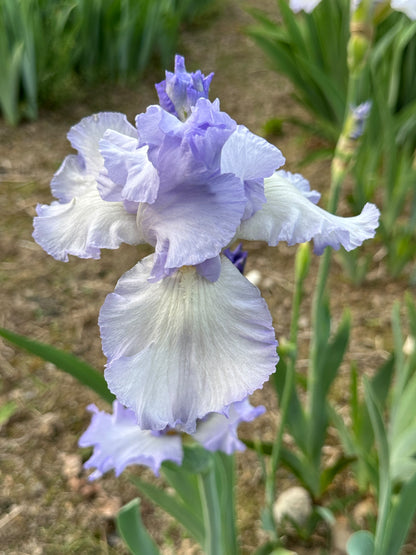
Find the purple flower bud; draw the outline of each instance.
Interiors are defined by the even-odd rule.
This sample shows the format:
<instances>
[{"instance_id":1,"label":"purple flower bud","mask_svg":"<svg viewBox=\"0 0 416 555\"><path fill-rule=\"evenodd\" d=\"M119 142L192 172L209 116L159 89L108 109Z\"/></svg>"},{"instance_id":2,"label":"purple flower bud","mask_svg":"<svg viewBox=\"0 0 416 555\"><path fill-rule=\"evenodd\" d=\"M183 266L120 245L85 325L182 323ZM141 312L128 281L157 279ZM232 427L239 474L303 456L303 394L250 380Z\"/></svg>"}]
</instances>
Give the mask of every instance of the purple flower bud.
<instances>
[{"instance_id":1,"label":"purple flower bud","mask_svg":"<svg viewBox=\"0 0 416 555\"><path fill-rule=\"evenodd\" d=\"M351 108L351 115L353 119L353 123L352 130L349 136L351 139L356 140L361 137L364 132L366 119L368 118L371 109L372 103L371 101L367 101L355 107L353 105Z\"/></svg>"},{"instance_id":2,"label":"purple flower bud","mask_svg":"<svg viewBox=\"0 0 416 555\"><path fill-rule=\"evenodd\" d=\"M208 98L209 87L214 74L212 73L205 77L200 70L190 73L186 71L184 57L177 55L175 57L175 69L174 73L166 71L166 79L155 85L159 98L160 104L163 109L176 116L183 121L190 115L192 106L194 106L199 98Z\"/></svg>"}]
</instances>

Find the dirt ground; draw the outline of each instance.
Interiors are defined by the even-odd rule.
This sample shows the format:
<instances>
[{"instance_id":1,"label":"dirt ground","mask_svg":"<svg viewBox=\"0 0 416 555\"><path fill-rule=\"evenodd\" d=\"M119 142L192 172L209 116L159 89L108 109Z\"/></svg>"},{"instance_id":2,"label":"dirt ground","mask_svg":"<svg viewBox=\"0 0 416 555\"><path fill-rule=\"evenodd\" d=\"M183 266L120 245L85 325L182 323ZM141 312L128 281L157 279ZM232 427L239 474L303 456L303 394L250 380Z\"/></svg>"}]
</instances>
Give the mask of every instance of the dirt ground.
<instances>
[{"instance_id":1,"label":"dirt ground","mask_svg":"<svg viewBox=\"0 0 416 555\"><path fill-rule=\"evenodd\" d=\"M108 86L97 87L87 95L56 110L42 111L38 121L11 128L0 121L0 325L72 352L102 370L104 365L97 324L98 313L106 295L113 290L118 278L150 250L125 246L115 251L104 251L99 261L71 258L67 264L53 260L31 238L36 203L51 203L50 179L70 149L65 133L81 118L97 111L114 110L126 113L131 121L150 104L158 102L153 84L163 78L162 72L156 69L129 88ZM95 484L86 483L86 473L81 470L81 452L76 442L90 420L85 406L92 401L103 406L94 394L48 364L0 341L0 407L13 400L17 409L0 431L0 553L12 555L126 553L115 532L113 519L119 507L137 495L125 472L118 481L110 474ZM188 70L200 68L205 74L215 71L210 98L220 97L222 109L256 133L262 134L262 125L270 118L299 114L300 108L292 101L290 84L269 69L261 51L242 31L252 20L243 8L251 4L276 14L275 1L265 0L242 3L237 0L223 0L220 11L202 24L183 33L180 52L185 55ZM393 302L402 300L408 286L405 278L392 280L384 269L382 245L375 238L362 249L373 257L366 282L356 287L345 278L336 257L332 269L332 312L337 322L344 308L351 307L353 325L348 360L356 360L361 373L372 373L387 356L391 345L390 319ZM246 245L250 253L247 270L259 270L261 277L259 286L271 310L279 341L288 336L295 249L282 245L272 249L253 242ZM251 553L267 538L260 526L260 512L264 497L260 468L255 454L246 452L237 456L239 479L238 492L242 553ZM198 550L173 521L144 499L141 505L145 522L164 554L197 554ZM318 144L315 138L306 136L290 124L284 124L282 135L271 139L286 155L288 171L300 171L299 161ZM254 404L264 403L269 411L255 423L244 426L243 435L270 440L279 422L273 389L268 385L253 396ZM298 368L306 369L310 324L310 303L318 264L314 258L300 323L301 357ZM319 161L301 170L314 187L326 195L329 179L329 161ZM348 403L348 365L347 361L333 392L334 403L343 411ZM315 543L296 547L299 553L318 553L323 539L315 538ZM280 492L293 482L282 472L278 485ZM150 472L136 466L132 472L154 481ZM348 495L355 489L348 478L340 487ZM348 208L341 203L340 213L348 215Z\"/></svg>"}]
</instances>

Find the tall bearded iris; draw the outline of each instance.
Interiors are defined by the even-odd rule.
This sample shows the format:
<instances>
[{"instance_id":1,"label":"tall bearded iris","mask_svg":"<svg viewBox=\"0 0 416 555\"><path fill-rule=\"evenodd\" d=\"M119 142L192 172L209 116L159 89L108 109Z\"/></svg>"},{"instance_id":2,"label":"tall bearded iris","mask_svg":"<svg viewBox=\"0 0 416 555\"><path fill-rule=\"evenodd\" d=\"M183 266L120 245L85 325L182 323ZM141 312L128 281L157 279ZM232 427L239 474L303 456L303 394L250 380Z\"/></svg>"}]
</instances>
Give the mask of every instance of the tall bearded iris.
<instances>
[{"instance_id":1,"label":"tall bearded iris","mask_svg":"<svg viewBox=\"0 0 416 555\"><path fill-rule=\"evenodd\" d=\"M379 213L373 205L366 205L360 215L353 218L339 218L316 206L319 196L299 174L277 171L285 161L278 149L236 122L220 109L219 101L210 102L207 97L211 76L186 72L183 58L176 57L175 73L167 73L166 80L157 86L161 104L151 106L136 118L134 128L121 113L102 113L84 119L70 130L68 137L78 154L67 157L52 180L52 192L58 200L49 206L38 206L33 238L56 259L67 261L69 254L99 259L101 248L115 249L123 242L133 245L146 242L154 247L154 252L121 277L113 293L108 296L101 310L99 320L104 353L108 360L105 376L109 386L120 402L135 413L140 429L163 430L174 427L194 434L197 421L214 412L227 414L227 407L244 399L267 380L277 362L275 338L270 314L258 291L221 252L235 239L263 240L272 246L283 240L291 244L314 240L316 253L321 253L327 245L352 249L374 235Z\"/></svg>"}]
</instances>

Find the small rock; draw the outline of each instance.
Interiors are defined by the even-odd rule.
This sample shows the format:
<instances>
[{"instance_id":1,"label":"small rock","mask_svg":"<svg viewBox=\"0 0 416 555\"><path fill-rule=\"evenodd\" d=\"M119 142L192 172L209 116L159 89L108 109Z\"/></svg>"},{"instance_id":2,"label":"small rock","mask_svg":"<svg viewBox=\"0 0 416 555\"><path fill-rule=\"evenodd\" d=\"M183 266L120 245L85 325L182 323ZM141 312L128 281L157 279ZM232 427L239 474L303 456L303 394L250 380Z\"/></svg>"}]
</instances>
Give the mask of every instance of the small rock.
<instances>
[{"instance_id":1,"label":"small rock","mask_svg":"<svg viewBox=\"0 0 416 555\"><path fill-rule=\"evenodd\" d=\"M100 515L107 519L111 519L115 518L121 507L121 499L117 497L104 497L102 503L97 510Z\"/></svg>"},{"instance_id":2,"label":"small rock","mask_svg":"<svg viewBox=\"0 0 416 555\"><path fill-rule=\"evenodd\" d=\"M411 356L415 351L416 345L415 338L412 336L407 336L402 349L404 354L408 356Z\"/></svg>"},{"instance_id":3,"label":"small rock","mask_svg":"<svg viewBox=\"0 0 416 555\"><path fill-rule=\"evenodd\" d=\"M58 414L52 412L48 412L43 414L39 417L36 430L39 435L48 438L54 437L59 430L60 426L60 418Z\"/></svg>"},{"instance_id":4,"label":"small rock","mask_svg":"<svg viewBox=\"0 0 416 555\"><path fill-rule=\"evenodd\" d=\"M367 498L358 503L354 508L353 513L353 519L361 528L365 528L368 524L368 518L372 515L376 515L377 509L374 499L370 498Z\"/></svg>"},{"instance_id":5,"label":"small rock","mask_svg":"<svg viewBox=\"0 0 416 555\"><path fill-rule=\"evenodd\" d=\"M331 528L331 536L332 544L331 555L347 555L347 543L349 539L353 532L349 525L347 517L340 516L336 518L335 522Z\"/></svg>"},{"instance_id":6,"label":"small rock","mask_svg":"<svg viewBox=\"0 0 416 555\"><path fill-rule=\"evenodd\" d=\"M304 526L311 515L312 511L312 503L309 493L303 487L296 486L288 489L279 495L273 507L273 515L277 525L281 524L286 518L300 526Z\"/></svg>"},{"instance_id":7,"label":"small rock","mask_svg":"<svg viewBox=\"0 0 416 555\"><path fill-rule=\"evenodd\" d=\"M262 279L262 275L261 274L258 270L254 269L250 271L244 276L254 285L257 286L259 286Z\"/></svg>"},{"instance_id":8,"label":"small rock","mask_svg":"<svg viewBox=\"0 0 416 555\"><path fill-rule=\"evenodd\" d=\"M62 462L62 471L65 477L69 479L74 477L78 477L80 475L82 468L82 461L80 455L74 454L61 453L60 458Z\"/></svg>"}]
</instances>

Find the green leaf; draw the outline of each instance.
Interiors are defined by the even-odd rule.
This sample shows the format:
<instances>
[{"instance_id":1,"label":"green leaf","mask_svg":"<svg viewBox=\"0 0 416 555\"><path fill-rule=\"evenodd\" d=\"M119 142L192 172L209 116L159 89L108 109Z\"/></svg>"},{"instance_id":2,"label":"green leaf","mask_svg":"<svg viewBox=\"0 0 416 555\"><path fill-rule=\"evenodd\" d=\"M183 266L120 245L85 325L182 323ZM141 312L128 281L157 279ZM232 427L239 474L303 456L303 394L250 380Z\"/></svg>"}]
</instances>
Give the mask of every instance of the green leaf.
<instances>
[{"instance_id":1,"label":"green leaf","mask_svg":"<svg viewBox=\"0 0 416 555\"><path fill-rule=\"evenodd\" d=\"M365 401L369 413L375 436L377 445L379 465L379 512L376 531L376 537L382 537L385 531L386 523L388 516L390 507L392 486L390 475L390 454L386 431L382 416L382 412L371 384L366 378L364 382Z\"/></svg>"},{"instance_id":2,"label":"green leaf","mask_svg":"<svg viewBox=\"0 0 416 555\"><path fill-rule=\"evenodd\" d=\"M116 519L118 531L133 555L160 555L160 552L144 526L141 519L140 508L140 500L137 498L131 501L120 510Z\"/></svg>"},{"instance_id":3,"label":"green leaf","mask_svg":"<svg viewBox=\"0 0 416 555\"><path fill-rule=\"evenodd\" d=\"M195 474L181 470L178 465L170 461L164 461L162 464L162 468L163 474L169 484L177 493L181 498L185 506L192 510L202 521L202 512L197 513L200 508L199 490L197 478Z\"/></svg>"},{"instance_id":4,"label":"green leaf","mask_svg":"<svg viewBox=\"0 0 416 555\"><path fill-rule=\"evenodd\" d=\"M17 346L26 350L26 351L54 364L60 369L75 377L79 381L90 388L103 398L103 399L111 404L115 397L109 390L103 375L95 369L74 355L41 342L36 341L2 328L0 328L0 336L1 336Z\"/></svg>"},{"instance_id":5,"label":"green leaf","mask_svg":"<svg viewBox=\"0 0 416 555\"><path fill-rule=\"evenodd\" d=\"M405 541L416 510L416 473L411 480L403 486L390 512L388 519L382 547L382 555L395 555L399 553L402 546Z\"/></svg>"},{"instance_id":6,"label":"green leaf","mask_svg":"<svg viewBox=\"0 0 416 555\"><path fill-rule=\"evenodd\" d=\"M319 341L320 346L316 352L315 360L310 364L313 364L313 368L308 378L308 389L310 394L309 439L309 452L312 460L317 467L319 465L321 450L325 439L328 419L327 396L329 390L337 374L348 344L351 323L349 313L345 311L341 322L332 340L325 345L323 342L323 335ZM321 319L317 319L317 326L321 326Z\"/></svg>"},{"instance_id":7,"label":"green leaf","mask_svg":"<svg viewBox=\"0 0 416 555\"><path fill-rule=\"evenodd\" d=\"M348 555L374 555L374 537L370 532L366 531L358 531L353 534L349 539L347 543L347 551Z\"/></svg>"},{"instance_id":8,"label":"green leaf","mask_svg":"<svg viewBox=\"0 0 416 555\"><path fill-rule=\"evenodd\" d=\"M201 446L199 445L194 445L192 446L184 446L184 457L182 463L182 468L192 473L196 474L209 472L212 468L213 464L212 454Z\"/></svg>"},{"instance_id":9,"label":"green leaf","mask_svg":"<svg viewBox=\"0 0 416 555\"><path fill-rule=\"evenodd\" d=\"M293 387L287 409L286 424L297 445L304 451L306 448L308 432L308 428L302 406L295 388ZM276 373L273 374L272 379L274 385L280 401L281 403L287 375L287 372L291 372L283 356L281 356L277 366Z\"/></svg>"},{"instance_id":10,"label":"green leaf","mask_svg":"<svg viewBox=\"0 0 416 555\"><path fill-rule=\"evenodd\" d=\"M320 480L321 484L320 488L323 493L327 488L333 483L335 476L343 470L349 465L356 460L356 456L347 456L341 455L333 465L327 468L322 471Z\"/></svg>"},{"instance_id":11,"label":"green leaf","mask_svg":"<svg viewBox=\"0 0 416 555\"><path fill-rule=\"evenodd\" d=\"M172 495L168 494L163 490L136 477L130 478L139 491L164 510L179 522L200 545L204 545L205 539L205 533L203 523L197 515L202 514L202 510L199 506L194 510L184 505L179 499ZM195 497L195 503L199 502L197 497ZM183 472L183 469L178 469L178 471Z\"/></svg>"}]
</instances>

